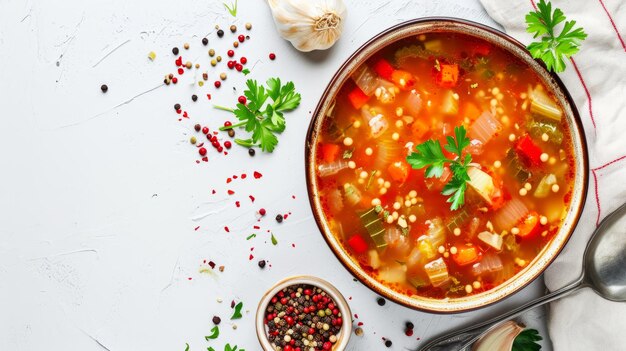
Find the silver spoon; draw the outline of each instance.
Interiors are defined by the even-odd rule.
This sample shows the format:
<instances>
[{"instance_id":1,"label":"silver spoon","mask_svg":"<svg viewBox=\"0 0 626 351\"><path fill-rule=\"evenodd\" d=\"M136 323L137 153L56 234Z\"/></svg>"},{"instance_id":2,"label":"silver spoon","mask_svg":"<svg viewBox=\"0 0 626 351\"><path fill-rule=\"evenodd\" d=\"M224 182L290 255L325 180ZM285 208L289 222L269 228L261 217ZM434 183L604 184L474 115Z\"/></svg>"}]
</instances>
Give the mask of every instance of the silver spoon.
<instances>
[{"instance_id":1,"label":"silver spoon","mask_svg":"<svg viewBox=\"0 0 626 351\"><path fill-rule=\"evenodd\" d=\"M600 296L608 300L619 302L626 302L626 204L624 204L606 217L595 230L585 250L582 273L580 277L571 283L542 297L538 298L508 312L484 322L449 333L432 340L422 347L419 351L444 351L463 350L474 343L484 334L501 323L516 317L528 310L568 295L582 288L589 287Z\"/></svg>"}]
</instances>

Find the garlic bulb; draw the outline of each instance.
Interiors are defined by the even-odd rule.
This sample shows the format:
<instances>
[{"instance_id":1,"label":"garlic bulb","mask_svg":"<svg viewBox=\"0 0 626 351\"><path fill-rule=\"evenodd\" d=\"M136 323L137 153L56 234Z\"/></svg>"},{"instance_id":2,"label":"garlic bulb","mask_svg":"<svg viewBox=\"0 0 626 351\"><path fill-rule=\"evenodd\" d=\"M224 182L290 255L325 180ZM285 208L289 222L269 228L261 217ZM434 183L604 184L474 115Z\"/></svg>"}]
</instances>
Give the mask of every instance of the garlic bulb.
<instances>
[{"instance_id":1,"label":"garlic bulb","mask_svg":"<svg viewBox=\"0 0 626 351\"><path fill-rule=\"evenodd\" d=\"M524 328L514 321L507 321L497 326L479 339L472 347L472 351L492 351L496 350L503 351L511 351L513 343L515 339L524 329Z\"/></svg>"},{"instance_id":2,"label":"garlic bulb","mask_svg":"<svg viewBox=\"0 0 626 351\"><path fill-rule=\"evenodd\" d=\"M341 34L346 13L346 8L342 0L268 0L278 31L283 38L290 41L296 49L304 52L308 52L314 50L324 50L329 48L334 44Z\"/></svg>"}]
</instances>

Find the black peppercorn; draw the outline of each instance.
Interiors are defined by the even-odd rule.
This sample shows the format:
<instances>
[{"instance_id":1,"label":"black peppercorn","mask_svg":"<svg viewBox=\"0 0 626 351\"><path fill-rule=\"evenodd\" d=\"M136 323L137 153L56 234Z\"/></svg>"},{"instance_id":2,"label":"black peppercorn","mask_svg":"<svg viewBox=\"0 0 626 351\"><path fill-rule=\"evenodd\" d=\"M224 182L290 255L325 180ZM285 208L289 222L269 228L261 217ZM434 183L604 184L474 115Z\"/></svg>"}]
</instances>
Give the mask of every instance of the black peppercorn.
<instances>
[{"instance_id":1,"label":"black peppercorn","mask_svg":"<svg viewBox=\"0 0 626 351\"><path fill-rule=\"evenodd\" d=\"M390 340L386 340L385 342L385 346L389 348L390 347L392 346L392 341Z\"/></svg>"},{"instance_id":2,"label":"black peppercorn","mask_svg":"<svg viewBox=\"0 0 626 351\"><path fill-rule=\"evenodd\" d=\"M220 28L217 32L218 37L221 37L219 38L223 37L224 33L225 32L221 29Z\"/></svg>"},{"instance_id":3,"label":"black peppercorn","mask_svg":"<svg viewBox=\"0 0 626 351\"><path fill-rule=\"evenodd\" d=\"M219 325L221 321L221 318L217 316L215 316L212 318L212 322L216 325Z\"/></svg>"},{"instance_id":4,"label":"black peppercorn","mask_svg":"<svg viewBox=\"0 0 626 351\"><path fill-rule=\"evenodd\" d=\"M384 298L380 297L377 300L378 305L380 306L384 306L386 304L386 300Z\"/></svg>"},{"instance_id":5,"label":"black peppercorn","mask_svg":"<svg viewBox=\"0 0 626 351\"><path fill-rule=\"evenodd\" d=\"M202 44L205 46L208 45L208 38L203 38L202 40Z\"/></svg>"},{"instance_id":6,"label":"black peppercorn","mask_svg":"<svg viewBox=\"0 0 626 351\"><path fill-rule=\"evenodd\" d=\"M174 106L174 109L177 111L181 109L181 105L178 103L177 102Z\"/></svg>"},{"instance_id":7,"label":"black peppercorn","mask_svg":"<svg viewBox=\"0 0 626 351\"><path fill-rule=\"evenodd\" d=\"M195 101L193 102L197 101L198 98L197 95L193 94L191 97L192 101Z\"/></svg>"},{"instance_id":8,"label":"black peppercorn","mask_svg":"<svg viewBox=\"0 0 626 351\"><path fill-rule=\"evenodd\" d=\"M172 52L174 55L178 55L179 53L179 49L177 47L173 47L175 48L172 48Z\"/></svg>"},{"instance_id":9,"label":"black peppercorn","mask_svg":"<svg viewBox=\"0 0 626 351\"><path fill-rule=\"evenodd\" d=\"M261 260L258 262L258 266L262 269L265 267L266 263L266 261L265 260Z\"/></svg>"},{"instance_id":10,"label":"black peppercorn","mask_svg":"<svg viewBox=\"0 0 626 351\"><path fill-rule=\"evenodd\" d=\"M237 27L235 25L231 25L230 27L230 31L234 33L237 31Z\"/></svg>"},{"instance_id":11,"label":"black peppercorn","mask_svg":"<svg viewBox=\"0 0 626 351\"><path fill-rule=\"evenodd\" d=\"M255 149L251 148L248 150L248 154L251 156L254 156L255 154Z\"/></svg>"},{"instance_id":12,"label":"black peppercorn","mask_svg":"<svg viewBox=\"0 0 626 351\"><path fill-rule=\"evenodd\" d=\"M105 93L108 91L108 86L106 84L102 84L104 85L101 85L101 90L104 94Z\"/></svg>"},{"instance_id":13,"label":"black peppercorn","mask_svg":"<svg viewBox=\"0 0 626 351\"><path fill-rule=\"evenodd\" d=\"M409 321L405 323L406 329L414 329L414 324L411 322Z\"/></svg>"},{"instance_id":14,"label":"black peppercorn","mask_svg":"<svg viewBox=\"0 0 626 351\"><path fill-rule=\"evenodd\" d=\"M283 219L283 216L280 214L279 213L276 217L276 221L279 223L282 223Z\"/></svg>"},{"instance_id":15,"label":"black peppercorn","mask_svg":"<svg viewBox=\"0 0 626 351\"><path fill-rule=\"evenodd\" d=\"M194 128L196 132L200 132L201 128L201 125L200 124L196 124L194 127Z\"/></svg>"},{"instance_id":16,"label":"black peppercorn","mask_svg":"<svg viewBox=\"0 0 626 351\"><path fill-rule=\"evenodd\" d=\"M228 133L228 136L232 138L233 137L235 136L235 131L233 129L229 129L227 133Z\"/></svg>"}]
</instances>

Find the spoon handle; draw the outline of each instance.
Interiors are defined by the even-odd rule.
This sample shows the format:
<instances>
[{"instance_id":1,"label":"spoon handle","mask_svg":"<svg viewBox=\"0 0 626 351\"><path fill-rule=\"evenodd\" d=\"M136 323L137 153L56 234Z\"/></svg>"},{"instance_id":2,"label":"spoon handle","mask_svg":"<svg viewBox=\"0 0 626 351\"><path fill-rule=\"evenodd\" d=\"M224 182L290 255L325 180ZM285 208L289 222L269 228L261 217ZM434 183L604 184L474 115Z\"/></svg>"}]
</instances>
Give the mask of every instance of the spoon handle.
<instances>
[{"instance_id":1,"label":"spoon handle","mask_svg":"<svg viewBox=\"0 0 626 351\"><path fill-rule=\"evenodd\" d=\"M564 287L544 296L540 297L512 310L488 320L438 337L419 349L421 351L442 351L463 350L475 342L486 332L495 327L502 322L509 320L518 316L530 309L534 308L568 295L586 286L583 282L583 275L580 278Z\"/></svg>"}]
</instances>

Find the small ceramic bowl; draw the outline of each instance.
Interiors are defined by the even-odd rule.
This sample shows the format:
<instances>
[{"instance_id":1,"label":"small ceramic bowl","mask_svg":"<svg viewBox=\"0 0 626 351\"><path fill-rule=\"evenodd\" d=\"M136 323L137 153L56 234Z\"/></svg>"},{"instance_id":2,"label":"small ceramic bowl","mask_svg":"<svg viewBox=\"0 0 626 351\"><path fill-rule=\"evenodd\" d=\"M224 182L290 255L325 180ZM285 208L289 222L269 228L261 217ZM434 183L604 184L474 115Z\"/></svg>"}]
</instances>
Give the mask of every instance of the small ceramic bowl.
<instances>
[{"instance_id":1,"label":"small ceramic bowl","mask_svg":"<svg viewBox=\"0 0 626 351\"><path fill-rule=\"evenodd\" d=\"M256 330L259 341L264 351L275 351L268 339L264 318L265 312L271 299L280 291L288 286L304 284L314 286L320 288L330 296L336 304L342 315L343 323L337 341L333 346L332 351L344 351L347 345L352 331L352 323L351 312L348 303L340 292L330 283L322 279L312 276L295 276L287 278L278 282L264 294L259 303L256 315Z\"/></svg>"}]
</instances>

